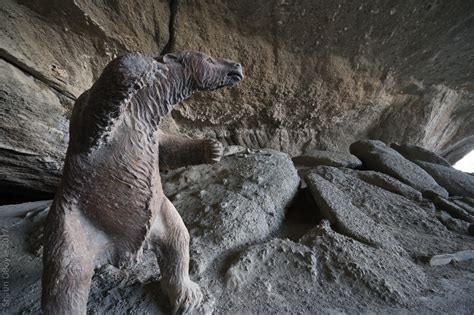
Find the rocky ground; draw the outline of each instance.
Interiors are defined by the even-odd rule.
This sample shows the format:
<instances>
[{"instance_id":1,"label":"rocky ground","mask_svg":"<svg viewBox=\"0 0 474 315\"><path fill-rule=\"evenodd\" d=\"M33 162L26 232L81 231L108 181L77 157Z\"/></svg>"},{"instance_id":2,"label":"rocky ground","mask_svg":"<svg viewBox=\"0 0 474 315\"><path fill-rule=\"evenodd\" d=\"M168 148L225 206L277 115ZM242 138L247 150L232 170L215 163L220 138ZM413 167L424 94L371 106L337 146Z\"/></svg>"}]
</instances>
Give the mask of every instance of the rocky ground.
<instances>
[{"instance_id":1,"label":"rocky ground","mask_svg":"<svg viewBox=\"0 0 474 315\"><path fill-rule=\"evenodd\" d=\"M182 168L162 174L165 192L181 214L191 234L191 275L203 288L205 301L197 313L236 314L265 313L445 313L472 314L474 310L474 230L474 176L454 170L443 158L414 146L388 146L378 141L358 141L349 147L352 154L323 151L310 151L291 160L286 154L269 150L253 151L233 146L219 164ZM13 206L1 206L1 264L4 283L1 313L16 314L38 313L40 306L41 246L42 228L49 201ZM126 271L107 265L95 273L88 306L90 314L164 314L171 310L159 286L160 273L154 257L146 251L143 263Z\"/></svg>"}]
</instances>

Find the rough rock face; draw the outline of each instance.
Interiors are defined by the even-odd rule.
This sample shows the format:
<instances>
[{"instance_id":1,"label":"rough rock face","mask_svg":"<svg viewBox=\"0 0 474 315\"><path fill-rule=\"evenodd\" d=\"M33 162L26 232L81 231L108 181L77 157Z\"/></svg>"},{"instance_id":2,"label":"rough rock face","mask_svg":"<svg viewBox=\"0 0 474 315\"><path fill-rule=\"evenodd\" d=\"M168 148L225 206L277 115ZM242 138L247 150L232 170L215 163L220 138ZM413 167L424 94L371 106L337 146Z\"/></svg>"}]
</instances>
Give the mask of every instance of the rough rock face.
<instances>
[{"instance_id":1,"label":"rough rock face","mask_svg":"<svg viewBox=\"0 0 474 315\"><path fill-rule=\"evenodd\" d=\"M406 159L396 151L387 146L382 141L366 140L362 140L351 144L350 149L351 153L358 157L364 164L366 168L384 173L396 178L422 192L428 191L433 192L442 196L448 196L448 192L442 187L426 172L416 164Z\"/></svg>"},{"instance_id":2,"label":"rough rock face","mask_svg":"<svg viewBox=\"0 0 474 315\"><path fill-rule=\"evenodd\" d=\"M169 7L166 2L149 0L132 3L128 1L115 1L111 3L92 3L88 1L59 0L45 1L2 0L1 21L1 40L0 55L4 60L48 85L48 87L75 99L85 90L89 88L107 63L121 53L132 50L139 50L146 53L159 54L169 39Z\"/></svg>"},{"instance_id":3,"label":"rough rock face","mask_svg":"<svg viewBox=\"0 0 474 315\"><path fill-rule=\"evenodd\" d=\"M68 121L67 116L72 107L71 100L63 96L43 83L2 59L0 63L0 78L1 84L0 99L0 189L4 195L13 195L18 193L35 198L34 193L52 193L56 190L62 171L62 163L68 140Z\"/></svg>"},{"instance_id":4,"label":"rough rock face","mask_svg":"<svg viewBox=\"0 0 474 315\"><path fill-rule=\"evenodd\" d=\"M417 146L405 144L406 145L400 145L393 143L389 146L394 149L401 154L407 159L414 161L420 161L432 163L450 167L451 165L447 160L440 156L424 148Z\"/></svg>"},{"instance_id":5,"label":"rough rock face","mask_svg":"<svg viewBox=\"0 0 474 315\"><path fill-rule=\"evenodd\" d=\"M453 196L463 196L471 198L474 198L474 176L468 174L450 167L421 161L414 161L428 173Z\"/></svg>"},{"instance_id":6,"label":"rough rock face","mask_svg":"<svg viewBox=\"0 0 474 315\"><path fill-rule=\"evenodd\" d=\"M430 200L413 193L414 188L388 175L371 170L355 170L341 167L319 166L311 170L306 177L308 189L297 194L299 179L288 155L273 151L237 152L229 154L219 164L187 167L162 174L167 195L175 204L191 233L192 278L203 287L204 301L197 314L286 313L422 313L472 313L474 306L471 292L474 288L474 264L472 226L474 200L463 197L446 199L436 195ZM41 229L47 209L21 218L1 218L0 223L0 238L8 250L0 252L0 258L8 257L9 295L0 306L1 313L39 313L41 262ZM143 261L136 266L121 270L107 264L95 273L89 299L88 312L92 314L114 313L167 314L171 308L159 286L160 272L153 256L145 250ZM49 201L0 208L4 213L24 215L29 207L33 211L43 210ZM292 198L300 199L285 210ZM313 214L317 220L307 220L307 214Z\"/></svg>"},{"instance_id":7,"label":"rough rock face","mask_svg":"<svg viewBox=\"0 0 474 315\"><path fill-rule=\"evenodd\" d=\"M390 233L387 232L385 228L378 224L357 207L352 204L350 199L346 198L346 195L329 181L318 174L320 174L333 181L336 181L336 177L346 177L343 173L335 168L327 167L320 167L314 172L306 176L305 180L314 199L323 216L329 220L340 233L348 236L356 240L361 243L371 246L381 248L386 248L395 253L404 254L404 251Z\"/></svg>"},{"instance_id":8,"label":"rough rock face","mask_svg":"<svg viewBox=\"0 0 474 315\"><path fill-rule=\"evenodd\" d=\"M292 158L294 163L299 166L314 167L320 165L334 166L338 167L359 168L362 166L362 162L356 157L350 154L346 153L335 152L319 150L312 150L310 151L298 156Z\"/></svg>"},{"instance_id":9,"label":"rough rock face","mask_svg":"<svg viewBox=\"0 0 474 315\"><path fill-rule=\"evenodd\" d=\"M253 148L270 147L296 155L315 148L347 151L348 145L356 139L373 138L387 142L410 143L423 146L445 157L452 163L474 148L473 79L472 73L474 33L470 14L474 9L472 1L417 1L387 2L303 0L239 1L226 0L206 1L111 1L4 0L0 12L0 58L42 87L42 94L49 94L47 104L36 104L52 117L67 117L69 104L96 79L105 64L117 55L127 51L136 50L153 55L172 50L192 49L241 61L248 77L240 87L214 94L203 94L177 107L168 122L168 128L195 136L215 137L228 144L238 144ZM25 130L21 141L9 132L0 134L0 147L11 146L8 171L15 174L17 165L33 174L42 169L42 159L60 165L66 135L56 137L40 147L36 138L43 136L43 129ZM37 89L22 90L23 79L15 76L9 79L18 90L9 92L1 86L2 99L37 124L51 125L51 118L29 110L36 101ZM1 106L0 115L20 126L23 122L16 113L7 111ZM36 155L36 159L24 161L24 148ZM49 191L50 187L37 187L37 192ZM55 98L61 99L62 107L57 105ZM25 187L34 187L35 183L25 183ZM51 168L51 181L56 176ZM67 123L59 131L65 133ZM20 180L29 180L25 173Z\"/></svg>"},{"instance_id":10,"label":"rough rock face","mask_svg":"<svg viewBox=\"0 0 474 315\"><path fill-rule=\"evenodd\" d=\"M199 5L189 1L178 2L174 23L175 37L173 49L191 48L221 53L241 61L246 68L247 79L239 89L193 99L178 108L172 115L181 130L196 133L196 129L204 134L214 135L229 142L253 147L268 146L296 154L311 148L344 151L356 139L377 138L389 143L393 142L417 144L439 153L449 148L462 147L465 154L474 147L473 143L460 144L474 134L474 117L472 109L472 74L474 33L469 14L474 10L473 3L463 1L379 2L353 1L268 1L262 2L221 0Z\"/></svg>"},{"instance_id":11,"label":"rough rock face","mask_svg":"<svg viewBox=\"0 0 474 315\"><path fill-rule=\"evenodd\" d=\"M422 201L422 194L417 190L408 185L407 185L388 175L381 173L373 171L356 171L355 174L358 178L367 183L381 188L394 193L404 196L409 199L417 201Z\"/></svg>"},{"instance_id":12,"label":"rough rock face","mask_svg":"<svg viewBox=\"0 0 474 315\"><path fill-rule=\"evenodd\" d=\"M273 151L262 151L249 155L239 153L235 155L226 157L219 163L212 166L204 165L172 171L162 176L163 185L165 193L179 211L188 228L191 238L190 250L192 259L191 264L195 273L202 273L215 258L236 250L244 245L264 240L279 229L284 219L284 208L289 205L296 194L300 180L292 163L286 154Z\"/></svg>"}]
</instances>

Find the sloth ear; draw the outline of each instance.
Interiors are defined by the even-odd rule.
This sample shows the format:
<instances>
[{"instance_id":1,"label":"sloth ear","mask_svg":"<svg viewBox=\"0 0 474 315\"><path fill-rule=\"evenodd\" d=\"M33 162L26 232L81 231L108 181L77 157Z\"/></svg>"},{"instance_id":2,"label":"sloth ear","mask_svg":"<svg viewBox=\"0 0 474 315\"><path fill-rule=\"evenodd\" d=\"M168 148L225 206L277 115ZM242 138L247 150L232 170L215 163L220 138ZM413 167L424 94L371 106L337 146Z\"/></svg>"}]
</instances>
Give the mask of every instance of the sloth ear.
<instances>
[{"instance_id":1,"label":"sloth ear","mask_svg":"<svg viewBox=\"0 0 474 315\"><path fill-rule=\"evenodd\" d=\"M162 56L163 63L167 64L172 63L181 63L181 60L177 54L171 53L169 53Z\"/></svg>"}]
</instances>

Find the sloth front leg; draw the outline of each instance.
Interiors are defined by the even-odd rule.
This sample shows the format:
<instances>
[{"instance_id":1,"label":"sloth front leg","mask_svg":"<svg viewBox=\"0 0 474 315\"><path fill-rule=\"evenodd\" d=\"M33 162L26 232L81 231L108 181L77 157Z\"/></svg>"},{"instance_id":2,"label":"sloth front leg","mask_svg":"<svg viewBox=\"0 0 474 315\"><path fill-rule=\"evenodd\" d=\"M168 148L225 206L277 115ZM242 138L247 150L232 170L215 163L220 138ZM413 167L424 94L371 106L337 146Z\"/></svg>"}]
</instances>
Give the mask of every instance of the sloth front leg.
<instances>
[{"instance_id":1,"label":"sloth front leg","mask_svg":"<svg viewBox=\"0 0 474 315\"><path fill-rule=\"evenodd\" d=\"M161 283L163 289L167 294L173 307L173 314L181 314L189 312L201 303L202 299L202 295L200 287L189 278L189 234L179 214L171 202L165 196L164 198L159 213L152 227L151 236L153 247L156 253L162 276Z\"/></svg>"},{"instance_id":2,"label":"sloth front leg","mask_svg":"<svg viewBox=\"0 0 474 315\"><path fill-rule=\"evenodd\" d=\"M193 139L160 133L159 161L160 165L160 169L171 169L185 166L203 164L211 164L219 162L223 153L223 146L219 141L208 139Z\"/></svg>"}]
</instances>

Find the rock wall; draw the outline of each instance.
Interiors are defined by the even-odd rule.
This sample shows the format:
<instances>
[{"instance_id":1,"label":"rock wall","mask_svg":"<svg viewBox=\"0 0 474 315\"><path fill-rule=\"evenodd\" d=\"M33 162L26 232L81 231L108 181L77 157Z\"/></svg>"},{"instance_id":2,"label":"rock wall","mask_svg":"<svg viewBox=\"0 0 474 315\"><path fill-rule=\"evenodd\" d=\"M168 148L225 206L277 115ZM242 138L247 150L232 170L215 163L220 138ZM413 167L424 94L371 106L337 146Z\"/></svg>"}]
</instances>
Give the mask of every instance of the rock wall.
<instances>
[{"instance_id":1,"label":"rock wall","mask_svg":"<svg viewBox=\"0 0 474 315\"><path fill-rule=\"evenodd\" d=\"M39 1L6 0L1 3L0 16L0 190L3 199L15 200L15 195L19 195L22 200L27 196L32 199L54 193L60 177L62 164L68 141L68 118L75 100L83 91L89 88L108 62L119 54L136 50L158 56L168 41L170 9L167 2L150 0L133 3L126 1L104 1L98 2L65 0Z\"/></svg>"},{"instance_id":2,"label":"rock wall","mask_svg":"<svg viewBox=\"0 0 474 315\"><path fill-rule=\"evenodd\" d=\"M203 95L186 102L173 113L173 117L182 130L214 135L234 144L242 144L252 147L268 146L295 154L310 148L345 150L354 140L362 138L376 138L388 142L414 143L440 152L474 134L474 116L471 104L473 82L474 36L472 21L473 3L464 1L383 1L300 1L281 0L260 2L250 1L209 1L202 5L192 1L179 2L175 20L175 42L173 49L196 49L241 60L248 76L239 88L212 95Z\"/></svg>"},{"instance_id":3,"label":"rock wall","mask_svg":"<svg viewBox=\"0 0 474 315\"><path fill-rule=\"evenodd\" d=\"M443 155L452 163L474 148L474 110L472 104L474 85L474 30L472 1L320 1L306 0L242 1L220 0L194 1L142 1L4 0L0 12L0 55L3 68L0 93L0 149L8 162L0 163L1 183L6 177L15 179L13 184L24 187L21 183L27 174L51 173L41 160L50 160L59 165L67 140L67 118L74 100L91 85L107 62L121 53L138 50L153 55L176 50L196 50L241 61L247 78L238 87L215 93L198 94L178 106L166 124L167 129L199 137L214 137L228 144L239 144L254 148L267 147L284 151L294 155L313 149L346 150L354 140L369 138L420 145ZM33 191L55 191L28 183L27 188ZM45 131L39 125L46 126L56 136L44 138ZM24 159L26 150L38 158Z\"/></svg>"}]
</instances>

